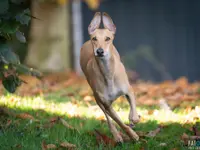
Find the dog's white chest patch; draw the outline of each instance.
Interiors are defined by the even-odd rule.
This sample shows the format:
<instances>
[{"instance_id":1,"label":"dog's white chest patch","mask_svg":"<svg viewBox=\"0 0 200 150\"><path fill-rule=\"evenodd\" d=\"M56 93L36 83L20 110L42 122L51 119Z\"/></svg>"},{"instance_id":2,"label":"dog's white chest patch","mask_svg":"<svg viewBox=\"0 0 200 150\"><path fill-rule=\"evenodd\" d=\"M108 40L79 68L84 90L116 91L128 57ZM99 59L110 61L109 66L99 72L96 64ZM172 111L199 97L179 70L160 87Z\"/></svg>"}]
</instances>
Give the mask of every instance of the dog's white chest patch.
<instances>
[{"instance_id":1,"label":"dog's white chest patch","mask_svg":"<svg viewBox=\"0 0 200 150\"><path fill-rule=\"evenodd\" d=\"M109 86L104 89L104 98L109 101L114 101L115 100L120 96L124 94L121 89L113 85L111 86Z\"/></svg>"}]
</instances>

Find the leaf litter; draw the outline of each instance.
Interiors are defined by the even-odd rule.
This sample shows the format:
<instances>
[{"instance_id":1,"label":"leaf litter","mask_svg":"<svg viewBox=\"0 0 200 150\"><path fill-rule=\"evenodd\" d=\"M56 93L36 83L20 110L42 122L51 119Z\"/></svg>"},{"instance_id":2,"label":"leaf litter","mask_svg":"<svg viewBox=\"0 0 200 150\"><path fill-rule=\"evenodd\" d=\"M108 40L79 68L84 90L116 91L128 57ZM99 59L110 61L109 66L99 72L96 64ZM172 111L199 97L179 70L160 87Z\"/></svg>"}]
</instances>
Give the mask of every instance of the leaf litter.
<instances>
[{"instance_id":1,"label":"leaf litter","mask_svg":"<svg viewBox=\"0 0 200 150\"><path fill-rule=\"evenodd\" d=\"M172 113L172 116L176 116L175 115L172 110L177 107L186 107L185 111L186 115L183 119L185 123L189 122L193 122L200 118L200 108L198 104L194 107L189 107L187 103L184 102L198 102L200 98L200 82L190 83L188 82L187 78L183 77L173 81L165 81L161 83L142 82L140 81L132 85L137 97L137 101L139 105L145 105L149 106L158 105L163 111ZM28 95L34 96L35 95L44 95L50 92L56 92L65 88L73 85L78 87L76 91L83 100L88 107L89 110L92 106L90 102L95 101L91 91L87 84L85 80L72 73L71 74L61 73L62 74L50 75L45 77L41 80L35 79L31 77L23 76L23 78L30 84L22 85L16 93L23 96ZM0 115L4 114L5 115L17 117L17 118L33 120L37 121L37 119L31 115L27 113L15 114L4 108L0 108ZM98 143L99 142L109 145L115 146L116 145L115 141L97 130L94 131ZM49 127L53 127L54 123L61 123L67 128L75 130L80 134L79 130L70 125L67 121L60 117L54 117L49 119L50 124ZM162 131L160 126L154 130L148 132L136 131L142 140L147 137L150 138L154 137ZM194 135L190 136L185 133L181 136L182 141L186 141L189 139L199 139L199 132L196 126L193 126L192 130ZM47 144L44 142L42 142L42 149L48 149L48 147L52 147L57 146L53 144ZM61 96L74 98L77 94L69 92L61 95ZM148 110L147 114L156 116L157 110ZM7 127L14 122L11 120L7 120L6 125ZM66 143L64 144L59 144L61 145L70 147L70 143ZM18 101L11 97L11 102L15 103ZM77 105L77 101L74 101L74 105ZM125 101L120 99L120 103ZM159 146L163 146L166 144L162 144ZM130 140L126 137L124 139Z\"/></svg>"}]
</instances>

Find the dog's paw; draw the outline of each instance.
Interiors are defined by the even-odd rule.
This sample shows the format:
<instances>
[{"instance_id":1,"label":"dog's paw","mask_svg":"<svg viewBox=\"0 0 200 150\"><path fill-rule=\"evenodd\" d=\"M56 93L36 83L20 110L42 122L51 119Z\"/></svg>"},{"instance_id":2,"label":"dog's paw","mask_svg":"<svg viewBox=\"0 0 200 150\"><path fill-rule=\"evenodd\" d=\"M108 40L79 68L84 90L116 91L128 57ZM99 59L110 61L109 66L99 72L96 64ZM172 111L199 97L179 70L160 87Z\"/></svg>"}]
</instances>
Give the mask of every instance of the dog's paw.
<instances>
[{"instance_id":1,"label":"dog's paw","mask_svg":"<svg viewBox=\"0 0 200 150\"><path fill-rule=\"evenodd\" d=\"M114 137L114 138L117 144L118 142L118 144L121 143L122 144L123 143L123 139L121 135L119 133L118 135Z\"/></svg>"},{"instance_id":2,"label":"dog's paw","mask_svg":"<svg viewBox=\"0 0 200 150\"><path fill-rule=\"evenodd\" d=\"M130 123L130 125L133 125L138 123L139 121L140 123L140 116L138 115L134 116L133 118L129 119Z\"/></svg>"}]
</instances>

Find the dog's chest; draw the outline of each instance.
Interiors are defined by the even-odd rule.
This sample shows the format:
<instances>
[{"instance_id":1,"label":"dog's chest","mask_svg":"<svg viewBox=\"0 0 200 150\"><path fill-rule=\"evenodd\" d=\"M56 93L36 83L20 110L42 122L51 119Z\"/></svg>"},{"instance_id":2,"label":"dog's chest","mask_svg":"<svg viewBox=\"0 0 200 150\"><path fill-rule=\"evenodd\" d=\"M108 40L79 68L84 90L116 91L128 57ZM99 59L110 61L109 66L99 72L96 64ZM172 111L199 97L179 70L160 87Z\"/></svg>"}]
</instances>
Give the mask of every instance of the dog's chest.
<instances>
[{"instance_id":1,"label":"dog's chest","mask_svg":"<svg viewBox=\"0 0 200 150\"><path fill-rule=\"evenodd\" d=\"M102 85L100 86L102 87L96 87L96 92L101 99L101 100L110 102L111 103L115 100L120 96L125 94L126 87L124 86L125 87L120 86L114 82L110 82L110 83ZM97 86L99 85L98 83Z\"/></svg>"},{"instance_id":2,"label":"dog's chest","mask_svg":"<svg viewBox=\"0 0 200 150\"><path fill-rule=\"evenodd\" d=\"M121 89L113 85L111 86L107 86L104 90L104 98L108 100L109 101L113 101L118 98L118 97L122 95L122 93Z\"/></svg>"},{"instance_id":3,"label":"dog's chest","mask_svg":"<svg viewBox=\"0 0 200 150\"><path fill-rule=\"evenodd\" d=\"M120 96L125 94L127 90L127 86L126 83L119 82L122 81L118 79L117 76L110 74L111 73L109 67L110 69L110 66L103 64L101 64L103 69L100 71L101 70L96 68L98 68L96 63L95 61L91 61L91 62L88 66L90 65L92 69L89 69L91 78L87 78L89 79L90 86L91 86L94 93L98 95L99 98L103 101L109 101L111 102L118 98Z\"/></svg>"}]
</instances>

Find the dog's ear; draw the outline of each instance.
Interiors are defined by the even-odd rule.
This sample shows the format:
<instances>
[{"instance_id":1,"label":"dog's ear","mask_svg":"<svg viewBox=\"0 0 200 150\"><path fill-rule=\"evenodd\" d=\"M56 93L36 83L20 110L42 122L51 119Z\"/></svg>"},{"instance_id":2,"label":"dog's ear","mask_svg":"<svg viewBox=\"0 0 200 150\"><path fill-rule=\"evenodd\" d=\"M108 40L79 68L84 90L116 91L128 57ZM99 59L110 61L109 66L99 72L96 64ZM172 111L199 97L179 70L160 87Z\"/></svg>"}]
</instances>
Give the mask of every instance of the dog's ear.
<instances>
[{"instance_id":1,"label":"dog's ear","mask_svg":"<svg viewBox=\"0 0 200 150\"><path fill-rule=\"evenodd\" d=\"M111 18L107 13L103 12L103 22L104 28L108 29L110 31L114 34L116 33L116 27L113 22Z\"/></svg>"},{"instance_id":2,"label":"dog's ear","mask_svg":"<svg viewBox=\"0 0 200 150\"><path fill-rule=\"evenodd\" d=\"M98 28L99 28L101 21L101 13L100 12L96 12L88 28L88 31L89 35L93 34L94 31Z\"/></svg>"}]
</instances>

